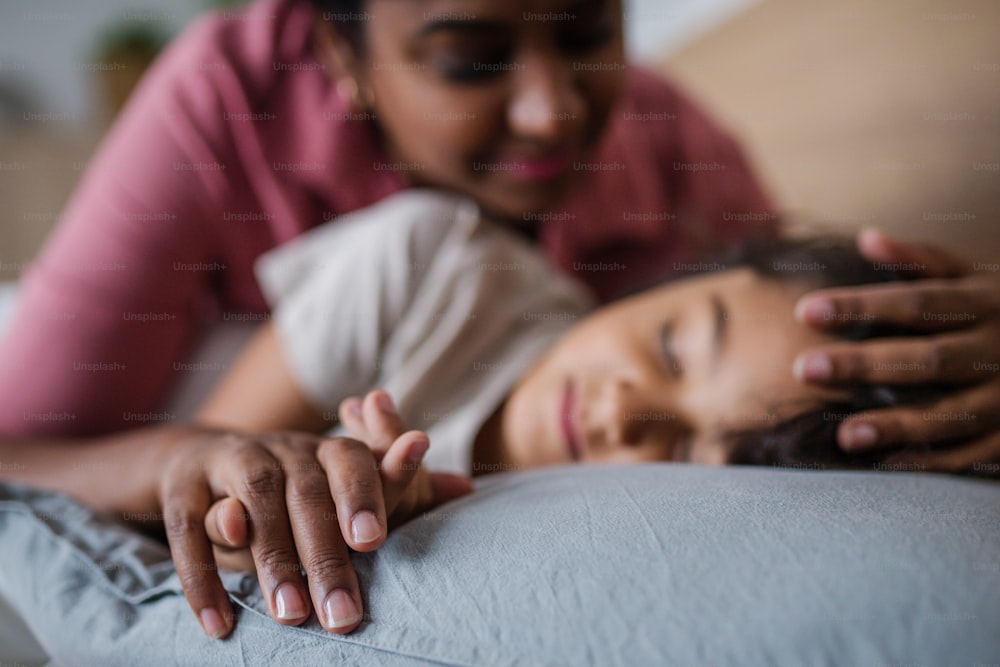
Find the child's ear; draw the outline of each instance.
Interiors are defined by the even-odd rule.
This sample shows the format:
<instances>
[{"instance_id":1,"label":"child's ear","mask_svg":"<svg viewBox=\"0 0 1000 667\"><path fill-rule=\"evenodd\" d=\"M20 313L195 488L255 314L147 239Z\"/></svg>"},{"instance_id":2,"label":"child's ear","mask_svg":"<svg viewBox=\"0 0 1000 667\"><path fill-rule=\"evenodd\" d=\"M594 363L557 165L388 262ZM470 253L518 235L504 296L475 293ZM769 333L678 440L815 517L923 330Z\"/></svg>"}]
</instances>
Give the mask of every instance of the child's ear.
<instances>
[{"instance_id":1,"label":"child's ear","mask_svg":"<svg viewBox=\"0 0 1000 667\"><path fill-rule=\"evenodd\" d=\"M334 24L317 16L313 25L313 35L316 55L318 60L326 69L330 78L335 82L338 95L350 104L352 110L359 112L369 110L373 104L373 97L369 83L361 76L360 58L348 39L339 34Z\"/></svg>"}]
</instances>

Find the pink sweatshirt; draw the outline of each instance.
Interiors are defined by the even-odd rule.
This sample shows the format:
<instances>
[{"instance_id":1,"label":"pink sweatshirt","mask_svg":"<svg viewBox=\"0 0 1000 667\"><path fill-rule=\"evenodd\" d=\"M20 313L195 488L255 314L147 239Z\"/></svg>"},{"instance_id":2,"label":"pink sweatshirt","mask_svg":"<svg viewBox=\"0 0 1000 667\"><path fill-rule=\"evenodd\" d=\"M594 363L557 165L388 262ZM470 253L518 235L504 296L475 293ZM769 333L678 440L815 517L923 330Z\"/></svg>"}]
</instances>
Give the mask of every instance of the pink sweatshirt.
<instances>
[{"instance_id":1,"label":"pink sweatshirt","mask_svg":"<svg viewBox=\"0 0 1000 667\"><path fill-rule=\"evenodd\" d=\"M203 324L212 319L266 319L267 305L252 275L253 262L261 253L339 215L373 203L405 186L387 161L366 121L345 119L348 110L311 50L313 8L304 0L258 0L242 14L218 13L202 18L175 40L147 75L88 167L48 244L26 273L14 318L0 345L0 434L94 434L138 426L135 416L157 410L178 378L175 363L184 360ZM629 69L627 91L591 164L599 165L564 206L542 217L539 241L555 263L589 283L605 300L634 282L700 257L707 250L776 228L769 203L734 141L667 83L637 68Z\"/></svg>"}]
</instances>

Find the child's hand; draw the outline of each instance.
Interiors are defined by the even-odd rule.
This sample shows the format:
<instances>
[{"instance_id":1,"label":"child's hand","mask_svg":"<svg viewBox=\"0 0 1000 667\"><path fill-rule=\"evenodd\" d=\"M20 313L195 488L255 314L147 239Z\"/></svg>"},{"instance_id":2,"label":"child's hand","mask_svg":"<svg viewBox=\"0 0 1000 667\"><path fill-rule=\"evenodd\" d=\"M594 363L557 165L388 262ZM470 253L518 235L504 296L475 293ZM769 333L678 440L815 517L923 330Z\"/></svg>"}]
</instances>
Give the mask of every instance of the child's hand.
<instances>
[{"instance_id":1,"label":"child's hand","mask_svg":"<svg viewBox=\"0 0 1000 667\"><path fill-rule=\"evenodd\" d=\"M408 485L397 484L392 486L392 491L404 489L399 496L390 496L388 490L385 501L390 528L403 524L417 515L450 500L472 492L473 488L468 477L446 473L430 473L417 461L414 474ZM371 391L364 399L352 397L340 402L339 419L351 436L367 444L378 457L382 456L405 431L405 427L388 394L380 390Z\"/></svg>"}]
</instances>

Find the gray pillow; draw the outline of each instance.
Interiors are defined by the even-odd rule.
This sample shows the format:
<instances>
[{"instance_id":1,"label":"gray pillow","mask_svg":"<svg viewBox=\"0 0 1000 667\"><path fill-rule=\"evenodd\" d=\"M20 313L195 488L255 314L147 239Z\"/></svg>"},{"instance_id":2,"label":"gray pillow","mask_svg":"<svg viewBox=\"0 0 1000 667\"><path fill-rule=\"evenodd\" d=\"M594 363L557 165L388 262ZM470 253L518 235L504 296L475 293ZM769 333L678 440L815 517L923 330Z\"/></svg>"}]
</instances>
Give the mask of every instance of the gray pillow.
<instances>
[{"instance_id":1,"label":"gray pillow","mask_svg":"<svg viewBox=\"0 0 1000 667\"><path fill-rule=\"evenodd\" d=\"M566 467L479 478L477 492L399 528L376 554L354 556L370 618L350 636L329 635L312 619L300 628L280 627L269 618L252 577L224 572L224 581L241 609L236 633L224 642L203 637L162 546L97 517L63 497L0 484L0 587L57 663L115 665L363 664L368 665L782 665L967 664L1000 662L1000 484L925 474L870 472L824 472L653 464L638 466Z\"/></svg>"}]
</instances>

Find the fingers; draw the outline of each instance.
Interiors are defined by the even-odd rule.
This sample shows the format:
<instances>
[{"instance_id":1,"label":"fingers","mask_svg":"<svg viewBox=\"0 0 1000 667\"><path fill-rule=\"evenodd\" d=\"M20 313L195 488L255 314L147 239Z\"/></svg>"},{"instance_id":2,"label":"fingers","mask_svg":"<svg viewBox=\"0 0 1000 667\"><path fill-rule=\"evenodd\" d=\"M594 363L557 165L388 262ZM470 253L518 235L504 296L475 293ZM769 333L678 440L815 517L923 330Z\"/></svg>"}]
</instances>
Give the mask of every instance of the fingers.
<instances>
[{"instance_id":1,"label":"fingers","mask_svg":"<svg viewBox=\"0 0 1000 667\"><path fill-rule=\"evenodd\" d=\"M894 239L878 229L868 228L859 232L857 241L858 249L864 257L874 262L889 265L891 271L895 265L899 265L899 270L909 273L917 273L929 277L954 277L964 275L969 272L969 263L955 255L933 245L914 243Z\"/></svg>"},{"instance_id":2,"label":"fingers","mask_svg":"<svg viewBox=\"0 0 1000 667\"><path fill-rule=\"evenodd\" d=\"M846 420L839 426L837 436L839 446L848 451L861 451L876 448L903 445L909 443L924 443L929 444L978 437L1000 425L1000 413L995 407L1000 389L1000 380L952 394L930 405L900 407L859 413Z\"/></svg>"},{"instance_id":3,"label":"fingers","mask_svg":"<svg viewBox=\"0 0 1000 667\"><path fill-rule=\"evenodd\" d=\"M429 475L433 497L431 508L469 494L475 491L470 477L449 473L436 473L429 473Z\"/></svg>"},{"instance_id":4,"label":"fingers","mask_svg":"<svg viewBox=\"0 0 1000 667\"><path fill-rule=\"evenodd\" d=\"M362 410L363 400L356 397L349 397L341 402L338 411L339 419L348 431L351 436L362 441L366 441L368 436L363 417Z\"/></svg>"},{"instance_id":5,"label":"fingers","mask_svg":"<svg viewBox=\"0 0 1000 667\"><path fill-rule=\"evenodd\" d=\"M381 477L372 453L364 443L348 438L335 438L323 441L315 454L325 471L328 488L331 492L335 509L328 517L337 516L342 534L357 551L373 551L383 542L385 535L386 516Z\"/></svg>"},{"instance_id":6,"label":"fingers","mask_svg":"<svg viewBox=\"0 0 1000 667\"><path fill-rule=\"evenodd\" d=\"M256 574L256 566L253 560L252 553L249 548L235 549L230 549L213 544L212 548L216 564L219 568L237 572Z\"/></svg>"},{"instance_id":7,"label":"fingers","mask_svg":"<svg viewBox=\"0 0 1000 667\"><path fill-rule=\"evenodd\" d=\"M835 384L864 383L878 383L898 385L912 385L932 382L956 384L986 380L996 375L1000 362L1000 351L991 341L991 329L986 329L917 338L887 338L855 343L835 343L806 350L799 354L793 365L793 373L799 381Z\"/></svg>"},{"instance_id":8,"label":"fingers","mask_svg":"<svg viewBox=\"0 0 1000 667\"><path fill-rule=\"evenodd\" d=\"M294 434L285 434L284 442L273 433L267 442L241 450L227 485L235 496L215 502L206 517L206 531L216 545L216 554L225 566L257 571L264 598L269 600L274 618L286 624L299 624L314 608L321 623L331 632L348 633L362 621L360 589L350 561L349 546L361 551L372 551L384 541L386 520L380 484L380 472L373 453L362 443L344 438L323 441L317 446L308 446ZM252 564L247 563L246 552L230 549L249 544ZM307 583L302 581L301 570L306 571ZM249 521L249 533L240 534Z\"/></svg>"},{"instance_id":9,"label":"fingers","mask_svg":"<svg viewBox=\"0 0 1000 667\"><path fill-rule=\"evenodd\" d=\"M311 511L293 510L297 540L309 578L309 584L323 624L328 630L345 633L355 629L362 619L362 605L358 583L349 559L348 544L358 551L373 551L385 541L387 521L379 470L373 454L364 443L348 438L333 438L322 442L316 452L316 459L325 471L324 480L311 480L309 489L303 488L289 502L290 507L300 506L302 497L313 496ZM321 516L316 510L321 506L325 507ZM330 527L335 520L339 531Z\"/></svg>"},{"instance_id":10,"label":"fingers","mask_svg":"<svg viewBox=\"0 0 1000 667\"><path fill-rule=\"evenodd\" d=\"M340 419L350 432L366 442L381 459L382 479L386 510L390 517L396 511L402 498L406 498L413 511L423 511L473 491L472 483L467 477L442 473L431 474L420 480L421 489L415 491L411 486L421 469L419 464L430 445L425 434L415 431L403 433L404 424L388 395L380 390L369 393L363 400L354 397L346 399L340 405Z\"/></svg>"},{"instance_id":11,"label":"fingers","mask_svg":"<svg viewBox=\"0 0 1000 667\"><path fill-rule=\"evenodd\" d=\"M249 543L262 592L273 618L284 625L296 625L304 621L310 613L306 588L302 576L285 500L285 477L281 464L268 449L254 441L249 441L233 452L234 464L225 470L225 485L246 510L249 521Z\"/></svg>"},{"instance_id":12,"label":"fingers","mask_svg":"<svg viewBox=\"0 0 1000 667\"><path fill-rule=\"evenodd\" d=\"M380 463L380 468L387 516L391 516L399 507L400 501L405 497L413 502L419 497L411 487L421 469L420 464L429 447L429 440L424 432L411 431L398 436Z\"/></svg>"},{"instance_id":13,"label":"fingers","mask_svg":"<svg viewBox=\"0 0 1000 667\"><path fill-rule=\"evenodd\" d=\"M210 490L203 481L186 481L181 477L177 477L169 472L165 476L162 497L165 532L172 556L185 596L207 635L216 639L227 636L232 631L234 618L231 604L218 576L210 542L204 528L204 520L211 498Z\"/></svg>"},{"instance_id":14,"label":"fingers","mask_svg":"<svg viewBox=\"0 0 1000 667\"><path fill-rule=\"evenodd\" d=\"M310 597L318 617L325 628L335 633L348 633L361 622L361 602L359 585L350 560L349 545L358 550L373 550L383 542L385 531L381 528L385 523L378 480L378 474L372 454L362 443L343 438L321 443L316 454L299 453L282 460L286 471L286 499L296 550L306 573ZM338 509L342 503L354 512L346 527L337 525ZM326 466L319 457L319 451L325 451ZM351 480L352 486L345 488L345 480Z\"/></svg>"},{"instance_id":15,"label":"fingers","mask_svg":"<svg viewBox=\"0 0 1000 667\"><path fill-rule=\"evenodd\" d=\"M384 390L375 390L368 393L363 400L353 397L343 400L339 408L339 416L341 421L353 437L366 443L381 459L392 445L396 438L406 430L402 418L398 413L390 396Z\"/></svg>"},{"instance_id":16,"label":"fingers","mask_svg":"<svg viewBox=\"0 0 1000 667\"><path fill-rule=\"evenodd\" d=\"M212 504L205 517L205 529L212 546L215 561L219 568L240 572L256 573L256 567L249 546L249 533L248 516L242 504L235 498L225 497Z\"/></svg>"},{"instance_id":17,"label":"fingers","mask_svg":"<svg viewBox=\"0 0 1000 667\"><path fill-rule=\"evenodd\" d=\"M390 396L385 391L377 390L368 394L363 401L362 414L368 433L368 438L364 441L372 450L383 455L389 450L395 440L406 430L401 417L398 413Z\"/></svg>"},{"instance_id":18,"label":"fingers","mask_svg":"<svg viewBox=\"0 0 1000 667\"><path fill-rule=\"evenodd\" d=\"M984 289L984 285L978 279L958 280L925 280L909 282L896 282L845 288L837 288L814 291L801 297L795 306L795 316L799 321L823 329L835 329L869 324L892 325L923 331L931 331L964 328L977 325L1000 312L1000 295L996 289Z\"/></svg>"},{"instance_id":19,"label":"fingers","mask_svg":"<svg viewBox=\"0 0 1000 667\"><path fill-rule=\"evenodd\" d=\"M231 549L241 549L249 546L249 529L247 511L237 498L226 497L218 500L211 505L205 517L205 528L210 541L216 546Z\"/></svg>"}]
</instances>

